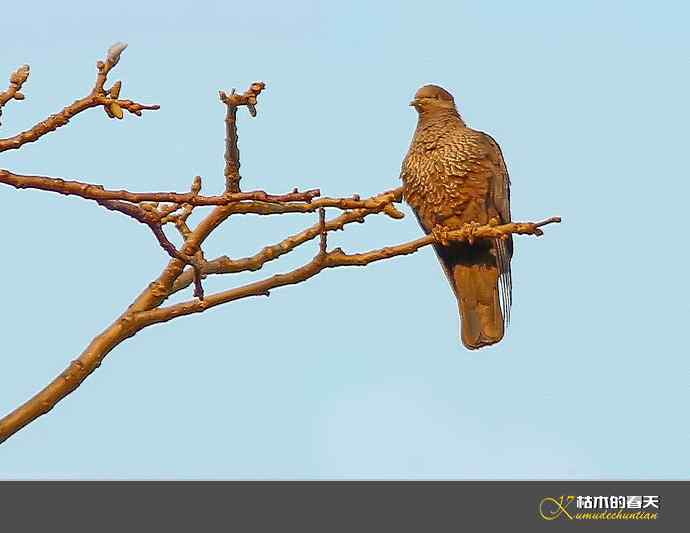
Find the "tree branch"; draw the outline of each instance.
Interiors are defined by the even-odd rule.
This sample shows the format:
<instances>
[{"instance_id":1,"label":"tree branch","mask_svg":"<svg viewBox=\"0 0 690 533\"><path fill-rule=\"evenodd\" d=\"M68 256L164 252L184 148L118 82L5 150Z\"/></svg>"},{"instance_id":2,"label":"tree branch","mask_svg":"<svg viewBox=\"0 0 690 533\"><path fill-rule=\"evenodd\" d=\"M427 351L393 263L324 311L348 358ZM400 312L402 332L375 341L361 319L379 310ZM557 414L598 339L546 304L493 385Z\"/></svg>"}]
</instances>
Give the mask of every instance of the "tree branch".
<instances>
[{"instance_id":1,"label":"tree branch","mask_svg":"<svg viewBox=\"0 0 690 533\"><path fill-rule=\"evenodd\" d=\"M143 207L138 205L116 200L102 200L98 203L110 210L121 212L142 223L148 226L165 252L170 256L192 266L195 286L194 296L203 299L204 293L201 281L202 277L201 269L196 260L192 257L188 257L178 251L166 236L161 223L161 216L157 211Z\"/></svg>"},{"instance_id":2,"label":"tree branch","mask_svg":"<svg viewBox=\"0 0 690 533\"><path fill-rule=\"evenodd\" d=\"M257 97L265 88L265 83L261 82L255 82L250 85L249 89L242 94L237 94L234 88L229 95L222 91L219 91L220 100L226 105L226 143L224 176L226 181L226 192L233 193L240 192L240 184L241 177L239 172L240 166L240 156L238 146L238 137L236 123L237 106L247 106L252 117L256 117L256 111Z\"/></svg>"},{"instance_id":3,"label":"tree branch","mask_svg":"<svg viewBox=\"0 0 690 533\"><path fill-rule=\"evenodd\" d=\"M93 107L103 106L104 110L110 118L123 119L123 109L135 115L141 116L143 110L157 110L161 106L140 104L130 100L118 99L121 86L121 82L116 82L111 89L105 91L104 86L109 72L119 61L121 52L127 47L122 43L116 43L108 52L106 60L97 62L98 73L94 87L88 95L76 101L27 130L9 138L0 139L0 152L21 148L24 144L36 141L45 135L69 123L70 119L82 112ZM27 65L25 72L27 78L29 70ZM18 96L15 90L14 99ZM13 90L11 85L9 90Z\"/></svg>"},{"instance_id":4,"label":"tree branch","mask_svg":"<svg viewBox=\"0 0 690 533\"><path fill-rule=\"evenodd\" d=\"M226 256L222 256L206 262L202 265L202 275L235 273L247 271L256 271L260 269L267 263L277 259L290 252L299 246L321 235L323 228L320 222L273 245L267 246L253 256L233 260ZM399 201L402 193L402 187L370 198L360 202L371 207L364 209L349 210L337 217L324 223L326 231L334 231L343 230L347 224L364 222L367 216L383 212L390 215L387 211L387 207L392 205L391 201ZM189 286L193 280L191 271L185 271L175 282L171 290L171 295ZM233 212L245 204L235 204L232 208ZM393 218L399 218L396 214Z\"/></svg>"},{"instance_id":5,"label":"tree branch","mask_svg":"<svg viewBox=\"0 0 690 533\"><path fill-rule=\"evenodd\" d=\"M92 200L110 210L121 212L148 226L170 258L158 277L144 288L128 308L107 328L56 378L33 397L0 420L0 442L4 441L32 421L51 410L60 400L75 390L116 346L146 327L182 316L199 313L228 302L256 295L268 295L272 289L305 281L327 268L364 265L412 253L435 242L467 241L486 238L505 238L512 234L542 235L542 226L561 221L557 217L534 223L515 222L501 225L495 219L485 225L469 224L459 229L438 227L430 234L408 242L360 253L346 254L340 247L328 252L328 232L342 230L350 223L362 223L370 215L382 213L394 219L404 217L393 204L402 200L402 186L362 200L357 194L347 198L322 198L318 189L274 195L261 191L240 192L239 155L237 144L236 112L238 106L246 106L255 117L257 96L265 89L264 83L256 82L244 93L218 93L227 107L226 122L225 171L226 193L216 196L201 196L201 177L196 177L189 192L132 192L124 190L107 190L102 185L42 176L27 176L0 169L0 182L19 189L32 188ZM248 257L235 259L224 256L208 261L204 257L202 245L211 233L233 214L270 215L292 213L308 213L318 211L318 222ZM159 108L119 99L122 84L117 80L110 89L104 89L109 73L117 64L126 45L117 43L109 49L105 60L97 62L98 74L91 93L24 132L0 141L0 152L21 147L66 124L72 117L88 108L102 106L109 118L123 118L123 109L140 116L143 110ZM204 295L201 280L207 275L259 270L267 263L318 237L319 249L312 260L294 270L210 295ZM28 77L28 67L22 67L11 76L9 89L0 93L0 108L11 99L23 99L19 90ZM165 307L161 306L171 295L191 285L195 286L194 299ZM174 224L185 242L178 251L162 229L168 223ZM188 220L195 207L214 206L209 214L194 227L189 227ZM325 208L339 209L344 212L327 221Z\"/></svg>"},{"instance_id":6,"label":"tree branch","mask_svg":"<svg viewBox=\"0 0 690 533\"><path fill-rule=\"evenodd\" d=\"M273 289L302 282L316 275L325 269L343 266L364 266L371 263L413 253L423 247L439 241L433 233L409 242L361 253L348 254L337 248L330 252L323 252L321 248L316 256L308 263L288 273L278 274L262 280L207 296L203 301L192 300L166 307L162 307L138 313L134 318L145 327L153 324L165 322L178 317L199 313L222 304L250 296L267 295ZM443 232L446 241L467 241L478 238L494 238L518 234L541 236L544 232L539 228L552 223L558 223L562 220L558 217L553 217L540 222L518 222L501 225L469 225L459 230ZM317 235L321 235L321 224L317 224L318 231Z\"/></svg>"},{"instance_id":7,"label":"tree branch","mask_svg":"<svg viewBox=\"0 0 690 533\"><path fill-rule=\"evenodd\" d=\"M267 193L263 191L254 191L228 194L217 196L201 196L192 192L185 193L165 192L151 192L137 193L124 190L109 190L100 185L89 183L42 176L33 176L16 174L6 169L0 169L0 182L21 189L37 189L65 195L74 195L86 199L98 201L103 200L121 200L136 203L147 201L156 202L186 203L196 206L206 206L225 205L247 200L252 201L280 203L289 202L309 202L320 195L319 189L313 189L302 192L295 190L289 193L277 195ZM332 203L334 207L341 203L341 199L326 199L326 203ZM312 211L319 207L308 209Z\"/></svg>"}]
</instances>

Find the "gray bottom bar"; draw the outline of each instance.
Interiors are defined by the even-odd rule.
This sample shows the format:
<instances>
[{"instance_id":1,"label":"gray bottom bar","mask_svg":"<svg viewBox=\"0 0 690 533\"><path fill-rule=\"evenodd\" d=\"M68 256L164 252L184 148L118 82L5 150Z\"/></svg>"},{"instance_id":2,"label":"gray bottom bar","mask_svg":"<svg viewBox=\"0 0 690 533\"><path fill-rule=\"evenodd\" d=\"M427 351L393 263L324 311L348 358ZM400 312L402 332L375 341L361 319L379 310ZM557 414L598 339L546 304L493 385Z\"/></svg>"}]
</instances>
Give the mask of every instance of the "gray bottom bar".
<instances>
[{"instance_id":1,"label":"gray bottom bar","mask_svg":"<svg viewBox=\"0 0 690 533\"><path fill-rule=\"evenodd\" d=\"M25 482L0 482L0 530L7 532L53 530L97 532L115 530L127 532L152 531L405 531L557 531L576 529L583 531L688 531L690 482L572 482L568 481L528 482L368 482L360 481L326 482Z\"/></svg>"}]
</instances>

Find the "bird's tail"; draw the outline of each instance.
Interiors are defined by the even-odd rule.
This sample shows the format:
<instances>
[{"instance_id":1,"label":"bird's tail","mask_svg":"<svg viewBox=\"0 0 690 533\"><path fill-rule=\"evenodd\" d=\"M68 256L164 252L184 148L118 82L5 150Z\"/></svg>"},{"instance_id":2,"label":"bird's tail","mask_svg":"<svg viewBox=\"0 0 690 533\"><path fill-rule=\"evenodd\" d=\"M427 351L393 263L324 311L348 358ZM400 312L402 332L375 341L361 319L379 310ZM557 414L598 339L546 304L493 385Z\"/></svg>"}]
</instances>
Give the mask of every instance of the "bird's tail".
<instances>
[{"instance_id":1,"label":"bird's tail","mask_svg":"<svg viewBox=\"0 0 690 533\"><path fill-rule=\"evenodd\" d=\"M499 288L499 269L495 264L477 263L473 264L455 264L452 268L452 280L458 300L461 322L460 326L462 343L469 349L476 349L499 342L504 337L504 320L501 308Z\"/></svg>"}]
</instances>

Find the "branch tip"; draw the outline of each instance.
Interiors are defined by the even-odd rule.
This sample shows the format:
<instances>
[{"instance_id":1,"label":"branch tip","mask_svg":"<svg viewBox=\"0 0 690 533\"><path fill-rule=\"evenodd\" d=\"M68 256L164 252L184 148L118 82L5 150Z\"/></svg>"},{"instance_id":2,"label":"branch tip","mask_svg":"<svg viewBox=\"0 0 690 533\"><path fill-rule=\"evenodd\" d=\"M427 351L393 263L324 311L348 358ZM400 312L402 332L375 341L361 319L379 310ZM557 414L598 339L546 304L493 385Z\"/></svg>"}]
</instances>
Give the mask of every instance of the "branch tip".
<instances>
[{"instance_id":1,"label":"branch tip","mask_svg":"<svg viewBox=\"0 0 690 533\"><path fill-rule=\"evenodd\" d=\"M122 52L126 49L128 45L122 42L116 42L108 49L107 56L107 62L111 64L111 66L115 66L119 62Z\"/></svg>"}]
</instances>

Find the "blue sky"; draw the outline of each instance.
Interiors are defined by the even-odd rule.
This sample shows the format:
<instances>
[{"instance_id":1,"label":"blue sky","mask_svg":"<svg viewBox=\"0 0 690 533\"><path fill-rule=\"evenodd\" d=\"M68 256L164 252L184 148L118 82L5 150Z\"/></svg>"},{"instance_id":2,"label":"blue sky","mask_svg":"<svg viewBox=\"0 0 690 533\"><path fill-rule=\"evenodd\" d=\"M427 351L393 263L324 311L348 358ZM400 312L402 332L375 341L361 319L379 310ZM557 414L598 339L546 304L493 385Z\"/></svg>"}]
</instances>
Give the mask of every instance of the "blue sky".
<instances>
[{"instance_id":1,"label":"blue sky","mask_svg":"<svg viewBox=\"0 0 690 533\"><path fill-rule=\"evenodd\" d=\"M187 190L194 174L202 175L207 193L222 190L224 111L216 93L260 79L268 83L256 120L240 113L243 186L278 192L319 186L326 195L368 195L394 187L417 117L407 104L419 85L436 82L452 92L467 123L499 140L511 173L513 218L523 221L561 214L565 222L542 238L518 237L513 265L514 303L510 331L499 346L471 353L459 344L456 303L431 250L358 269L333 269L302 285L275 290L270 299L251 299L147 329L117 348L76 392L0 447L0 478L183 479L450 478L456 479L619 478L687 478L690 471L687 407L690 396L690 364L684 335L690 315L684 223L690 189L687 178L688 8L681 2L379 2L259 2L250 7L201 0L193 3L157 2L104 6L78 1L33 7L15 2L3 8L0 76L27 62L32 68L24 102L12 102L4 109L0 137L25 128L88 92L94 78L95 62L115 40L130 43L112 79L123 79L123 96L161 105L161 111L115 123L97 109L78 116L69 126L16 153L3 153L0 167L140 190ZM144 227L83 200L0 187L0 219L4 232L4 325L0 350L0 411L5 414L51 380L156 276L167 260ZM245 256L315 221L310 217L236 217L208 241L206 255ZM420 232L408 208L401 223L378 217L331 238L331 243L355 252L415 238ZM255 274L207 280L208 291L298 266L315 252L312 245Z\"/></svg>"}]
</instances>

